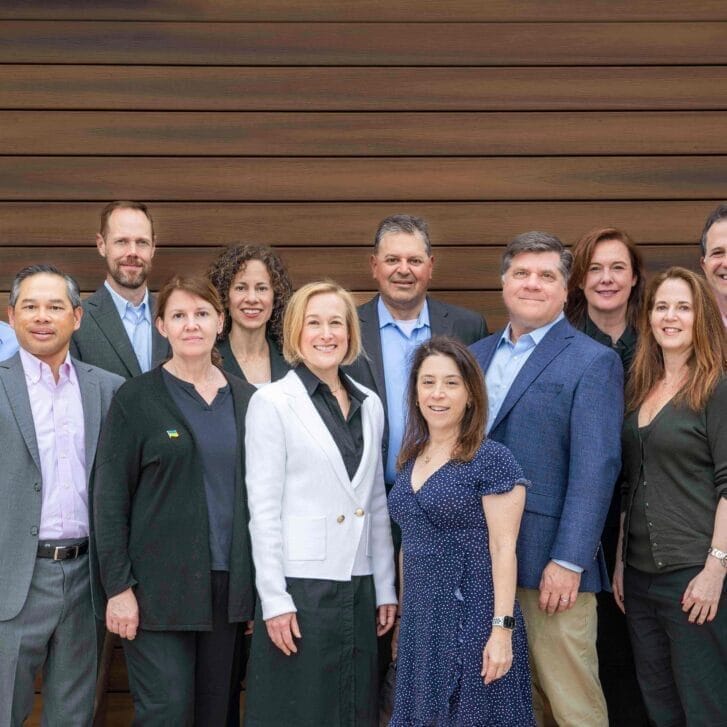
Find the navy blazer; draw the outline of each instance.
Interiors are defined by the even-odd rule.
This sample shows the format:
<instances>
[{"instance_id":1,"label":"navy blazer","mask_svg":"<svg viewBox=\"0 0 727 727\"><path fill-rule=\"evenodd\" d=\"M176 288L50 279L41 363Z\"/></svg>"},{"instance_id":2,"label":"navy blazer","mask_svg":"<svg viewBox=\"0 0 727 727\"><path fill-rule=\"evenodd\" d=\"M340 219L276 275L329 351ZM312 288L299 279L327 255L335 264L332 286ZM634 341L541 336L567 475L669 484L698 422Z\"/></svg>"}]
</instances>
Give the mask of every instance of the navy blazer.
<instances>
[{"instance_id":1,"label":"navy blazer","mask_svg":"<svg viewBox=\"0 0 727 727\"><path fill-rule=\"evenodd\" d=\"M543 569L552 558L567 561L584 568L579 590L595 592L610 586L600 545L600 537L621 463L620 436L623 418L623 367L617 354L575 329L564 318L551 328L534 350L514 381L491 428L489 437L509 447L531 484L529 489L518 542L518 585L538 589ZM486 373L502 335L501 331L472 345L471 350Z\"/></svg>"}]
</instances>

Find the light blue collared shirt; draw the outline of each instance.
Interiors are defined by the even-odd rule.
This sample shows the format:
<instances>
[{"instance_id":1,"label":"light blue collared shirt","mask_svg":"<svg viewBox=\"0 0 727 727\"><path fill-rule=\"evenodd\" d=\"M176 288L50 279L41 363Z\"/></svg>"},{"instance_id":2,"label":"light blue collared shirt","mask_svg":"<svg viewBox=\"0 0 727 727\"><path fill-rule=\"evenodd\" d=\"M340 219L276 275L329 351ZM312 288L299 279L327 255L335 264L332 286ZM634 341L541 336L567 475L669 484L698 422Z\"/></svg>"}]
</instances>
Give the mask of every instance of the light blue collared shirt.
<instances>
[{"instance_id":1,"label":"light blue collared shirt","mask_svg":"<svg viewBox=\"0 0 727 727\"><path fill-rule=\"evenodd\" d=\"M394 482L396 477L396 462L403 438L406 414L406 399L408 379L410 372L413 351L423 342L431 339L431 329L427 301L423 306L409 335L393 317L379 296L377 307L378 312L387 403L387 412L389 432L387 458L385 465L385 481L390 484Z\"/></svg>"},{"instance_id":2,"label":"light blue collared shirt","mask_svg":"<svg viewBox=\"0 0 727 727\"><path fill-rule=\"evenodd\" d=\"M14 331L10 325L4 322L0 321L0 361L4 361L12 356L17 352L19 347L17 341Z\"/></svg>"},{"instance_id":3,"label":"light blue collared shirt","mask_svg":"<svg viewBox=\"0 0 727 727\"><path fill-rule=\"evenodd\" d=\"M149 293L147 288L141 304L136 307L121 296L105 280L104 284L110 294L134 350L142 372L148 372L151 367L152 327L151 312L149 306Z\"/></svg>"},{"instance_id":4,"label":"light blue collared shirt","mask_svg":"<svg viewBox=\"0 0 727 727\"><path fill-rule=\"evenodd\" d=\"M509 323L501 337L485 376L486 380L488 400L488 413L487 432L488 434L512 385L515 379L530 356L551 328L565 317L562 311L559 316L549 323L528 333L521 335L515 344L511 339L511 327ZM554 562L570 570L581 573L583 569L578 565L565 561L554 559Z\"/></svg>"}]
</instances>

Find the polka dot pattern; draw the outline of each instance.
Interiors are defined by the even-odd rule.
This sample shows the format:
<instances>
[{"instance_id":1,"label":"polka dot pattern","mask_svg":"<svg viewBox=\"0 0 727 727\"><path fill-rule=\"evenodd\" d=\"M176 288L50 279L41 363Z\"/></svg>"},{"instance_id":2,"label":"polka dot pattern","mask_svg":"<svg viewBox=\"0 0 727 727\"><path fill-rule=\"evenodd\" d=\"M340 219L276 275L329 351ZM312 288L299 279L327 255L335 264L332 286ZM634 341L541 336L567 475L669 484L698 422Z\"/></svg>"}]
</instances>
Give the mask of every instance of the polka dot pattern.
<instances>
[{"instance_id":1,"label":"polka dot pattern","mask_svg":"<svg viewBox=\"0 0 727 727\"><path fill-rule=\"evenodd\" d=\"M507 492L524 479L522 471L507 447L487 439L471 462L448 462L431 476L415 494L411 486L412 460L403 467L389 496L390 515L401 526L404 555L404 586L394 711L390 725L397 727L430 725L460 727L529 727L534 724L525 628L519 605L515 608L516 628L513 634L513 665L506 676L486 686L480 675L483 649L490 635L494 604L491 562L488 547L488 532L480 496Z\"/></svg>"}]
</instances>

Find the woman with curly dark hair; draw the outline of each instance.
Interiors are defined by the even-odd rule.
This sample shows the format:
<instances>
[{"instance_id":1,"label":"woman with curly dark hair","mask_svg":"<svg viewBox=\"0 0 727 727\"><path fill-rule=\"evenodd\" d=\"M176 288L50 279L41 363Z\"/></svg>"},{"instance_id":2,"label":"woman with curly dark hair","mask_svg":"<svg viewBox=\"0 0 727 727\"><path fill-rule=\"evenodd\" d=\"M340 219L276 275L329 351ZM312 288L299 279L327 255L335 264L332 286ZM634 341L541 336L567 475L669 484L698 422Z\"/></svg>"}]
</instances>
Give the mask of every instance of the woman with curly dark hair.
<instances>
[{"instance_id":1,"label":"woman with curly dark hair","mask_svg":"<svg viewBox=\"0 0 727 727\"><path fill-rule=\"evenodd\" d=\"M258 387L281 378L289 369L280 352L283 311L292 292L292 285L286 269L280 258L270 247L257 245L229 245L209 268L208 277L217 290L225 308L224 328L218 342L218 349L223 359L223 369Z\"/></svg>"}]
</instances>

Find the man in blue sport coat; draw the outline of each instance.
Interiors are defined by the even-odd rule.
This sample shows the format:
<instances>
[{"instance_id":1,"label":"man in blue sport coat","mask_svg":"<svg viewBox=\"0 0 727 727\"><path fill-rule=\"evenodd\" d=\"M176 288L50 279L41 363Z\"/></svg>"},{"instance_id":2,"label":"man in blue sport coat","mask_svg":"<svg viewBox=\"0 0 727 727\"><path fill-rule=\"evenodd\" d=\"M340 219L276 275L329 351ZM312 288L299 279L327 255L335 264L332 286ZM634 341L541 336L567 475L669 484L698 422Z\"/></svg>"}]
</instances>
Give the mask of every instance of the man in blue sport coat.
<instances>
[{"instance_id":1,"label":"man in blue sport coat","mask_svg":"<svg viewBox=\"0 0 727 727\"><path fill-rule=\"evenodd\" d=\"M504 330L475 343L471 348L486 376L489 401L488 431L491 438L508 446L531 482L518 541L518 597L527 625L536 714L540 725L608 727L608 716L599 680L595 641L597 623L595 593L609 586L600 544L600 536L620 466L620 435L623 413L623 369L617 354L574 329L563 316L572 257L556 236L540 232L530 232L518 236L507 246L502 263L503 298L509 314L509 324Z\"/></svg>"}]
</instances>

